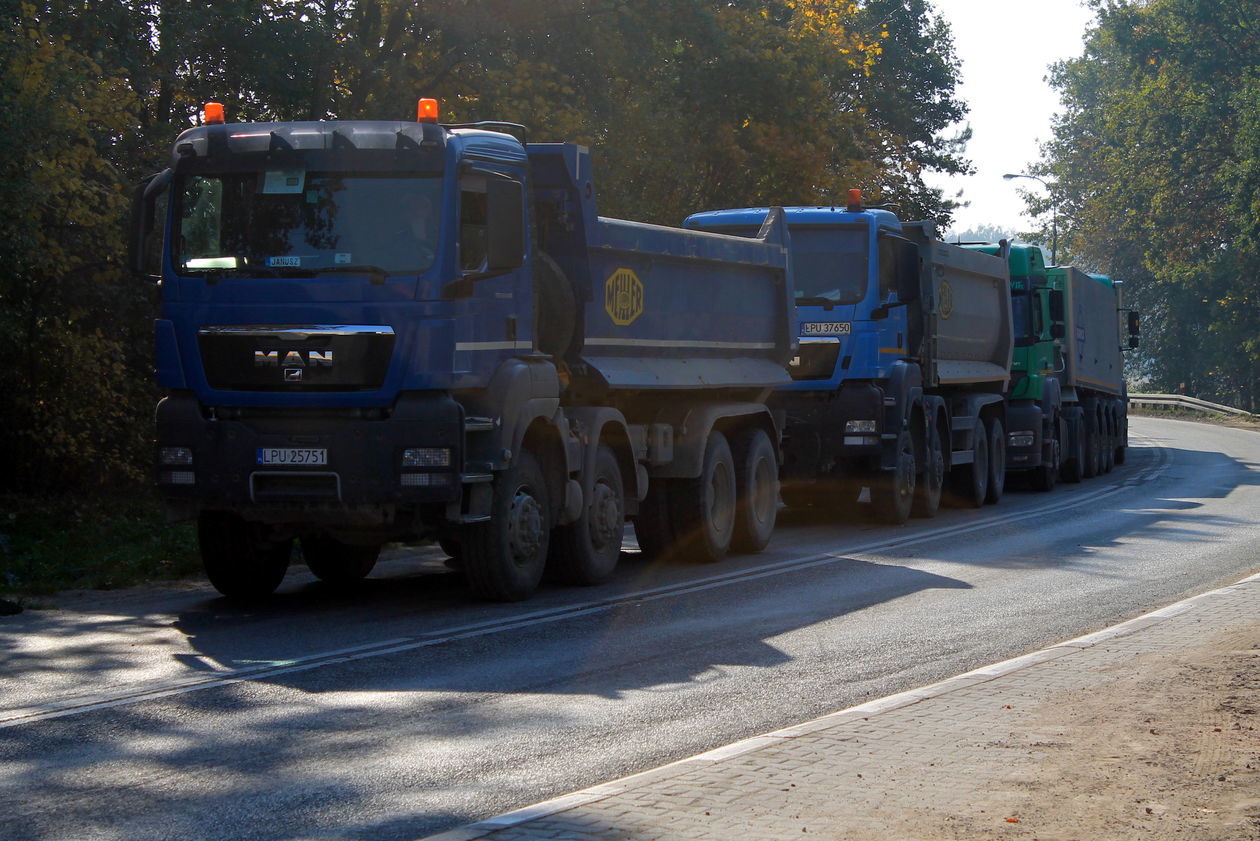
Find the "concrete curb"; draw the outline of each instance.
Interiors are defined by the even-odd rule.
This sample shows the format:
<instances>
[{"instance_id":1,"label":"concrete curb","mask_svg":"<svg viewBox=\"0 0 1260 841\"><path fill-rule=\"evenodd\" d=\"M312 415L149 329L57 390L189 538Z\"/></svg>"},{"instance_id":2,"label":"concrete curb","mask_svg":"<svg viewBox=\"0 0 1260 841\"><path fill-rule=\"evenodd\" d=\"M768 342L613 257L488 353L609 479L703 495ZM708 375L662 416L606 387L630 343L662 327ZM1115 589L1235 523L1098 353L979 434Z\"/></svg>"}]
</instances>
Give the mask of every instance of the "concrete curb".
<instances>
[{"instance_id":1,"label":"concrete curb","mask_svg":"<svg viewBox=\"0 0 1260 841\"><path fill-rule=\"evenodd\" d=\"M437 834L424 837L418 841L476 841L499 831L617 795L646 784L678 776L694 769L737 757L766 746L810 734L856 718L868 718L992 680L1053 660L1070 656L1108 641L1132 634L1189 612L1218 596L1260 584L1260 573L1227 586L1183 600L1103 630L1068 640L1038 651L987 666L919 688L895 694L831 713L803 723L749 738L643 772L614 780Z\"/></svg>"}]
</instances>

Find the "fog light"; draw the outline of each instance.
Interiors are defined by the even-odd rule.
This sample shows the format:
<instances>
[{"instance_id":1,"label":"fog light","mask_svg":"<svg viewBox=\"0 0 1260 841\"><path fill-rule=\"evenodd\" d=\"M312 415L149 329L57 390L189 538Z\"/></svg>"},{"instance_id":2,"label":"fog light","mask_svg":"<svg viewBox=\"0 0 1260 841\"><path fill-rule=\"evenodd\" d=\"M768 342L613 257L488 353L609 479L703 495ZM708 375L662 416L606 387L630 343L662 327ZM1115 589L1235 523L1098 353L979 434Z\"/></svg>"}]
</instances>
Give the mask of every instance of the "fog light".
<instances>
[{"instance_id":1,"label":"fog light","mask_svg":"<svg viewBox=\"0 0 1260 841\"><path fill-rule=\"evenodd\" d=\"M875 420L851 420L845 422L844 433L874 433L878 432L878 422Z\"/></svg>"},{"instance_id":2,"label":"fog light","mask_svg":"<svg viewBox=\"0 0 1260 841\"><path fill-rule=\"evenodd\" d=\"M162 465L193 465L193 454L191 448L181 447L162 447L159 451L159 460Z\"/></svg>"},{"instance_id":3,"label":"fog light","mask_svg":"<svg viewBox=\"0 0 1260 841\"><path fill-rule=\"evenodd\" d=\"M1009 433L1008 446L1013 447L1029 447L1033 445L1035 440L1035 433L1032 431L1018 431Z\"/></svg>"},{"instance_id":4,"label":"fog light","mask_svg":"<svg viewBox=\"0 0 1260 841\"><path fill-rule=\"evenodd\" d=\"M870 446L877 445L881 442L879 436L845 436L843 442L845 446Z\"/></svg>"},{"instance_id":5,"label":"fog light","mask_svg":"<svg viewBox=\"0 0 1260 841\"><path fill-rule=\"evenodd\" d=\"M405 473L400 475L400 483L402 487L437 487L446 486L450 484L452 474L440 473Z\"/></svg>"},{"instance_id":6,"label":"fog light","mask_svg":"<svg viewBox=\"0 0 1260 841\"><path fill-rule=\"evenodd\" d=\"M411 448L403 450L402 461L402 467L449 467L451 463L451 450L447 448Z\"/></svg>"},{"instance_id":7,"label":"fog light","mask_svg":"<svg viewBox=\"0 0 1260 841\"><path fill-rule=\"evenodd\" d=\"M166 483L177 485L191 485L195 484L195 473L191 471L172 471L164 474L163 478Z\"/></svg>"}]
</instances>

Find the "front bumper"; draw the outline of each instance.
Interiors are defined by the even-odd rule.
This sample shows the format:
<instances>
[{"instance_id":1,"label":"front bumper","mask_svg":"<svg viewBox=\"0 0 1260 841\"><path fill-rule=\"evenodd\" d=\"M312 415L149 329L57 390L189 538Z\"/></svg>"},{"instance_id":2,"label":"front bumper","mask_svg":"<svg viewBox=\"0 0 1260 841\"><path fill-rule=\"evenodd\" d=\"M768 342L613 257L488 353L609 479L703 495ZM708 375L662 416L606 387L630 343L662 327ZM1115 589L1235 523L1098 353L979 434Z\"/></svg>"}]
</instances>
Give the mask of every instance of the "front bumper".
<instances>
[{"instance_id":1,"label":"front bumper","mask_svg":"<svg viewBox=\"0 0 1260 841\"><path fill-rule=\"evenodd\" d=\"M157 466L157 482L163 497L177 510L192 513L199 509L285 512L284 518L311 521L340 513L382 521L401 508L457 501L461 494L463 409L445 393L409 393L401 396L391 411L372 416L358 411L206 410L191 392L176 392L159 403L157 414L157 449L180 448L191 452L191 464ZM327 451L324 465L259 465L260 449L291 448ZM402 453L407 448L449 448L449 464L427 468L402 468Z\"/></svg>"}]
</instances>

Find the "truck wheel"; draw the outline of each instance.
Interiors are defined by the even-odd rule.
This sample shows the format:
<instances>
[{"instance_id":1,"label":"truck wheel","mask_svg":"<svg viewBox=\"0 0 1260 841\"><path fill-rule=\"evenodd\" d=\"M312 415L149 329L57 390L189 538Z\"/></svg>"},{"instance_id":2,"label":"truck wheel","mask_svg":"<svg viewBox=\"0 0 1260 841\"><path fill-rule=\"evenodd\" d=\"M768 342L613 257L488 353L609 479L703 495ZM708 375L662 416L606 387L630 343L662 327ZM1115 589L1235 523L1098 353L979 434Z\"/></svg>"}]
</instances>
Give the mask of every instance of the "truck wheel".
<instances>
[{"instance_id":1,"label":"truck wheel","mask_svg":"<svg viewBox=\"0 0 1260 841\"><path fill-rule=\"evenodd\" d=\"M917 517L930 518L937 515L941 500L945 475L943 443L935 428L929 432L926 459L921 479L917 483L911 514Z\"/></svg>"},{"instance_id":2,"label":"truck wheel","mask_svg":"<svg viewBox=\"0 0 1260 841\"><path fill-rule=\"evenodd\" d=\"M330 583L347 583L363 579L372 571L379 557L380 546L364 546L347 544L325 535L303 537L300 542L306 565L314 575L322 581Z\"/></svg>"},{"instance_id":3,"label":"truck wheel","mask_svg":"<svg viewBox=\"0 0 1260 841\"><path fill-rule=\"evenodd\" d=\"M1006 440L1004 425L1000 419L995 417L986 424L986 433L989 439L988 480L988 485L985 497L985 502L991 504L999 503L1004 491L1006 470L1005 450Z\"/></svg>"},{"instance_id":4,"label":"truck wheel","mask_svg":"<svg viewBox=\"0 0 1260 841\"><path fill-rule=\"evenodd\" d=\"M1061 446L1060 423L1057 417L1052 425L1053 435L1050 441L1050 460L1048 464L1044 462L1032 471L1032 485L1035 490L1041 492L1049 492L1055 487L1059 476L1059 466L1061 462Z\"/></svg>"},{"instance_id":5,"label":"truck wheel","mask_svg":"<svg viewBox=\"0 0 1260 841\"><path fill-rule=\"evenodd\" d=\"M1114 419L1109 411L1103 417L1105 429L1101 439L1101 456L1100 473L1110 473L1114 466L1115 437L1114 432Z\"/></svg>"},{"instance_id":6,"label":"truck wheel","mask_svg":"<svg viewBox=\"0 0 1260 841\"><path fill-rule=\"evenodd\" d=\"M973 432L973 446L974 454L972 463L959 466L951 472L951 483L953 487L955 502L962 507L982 507L987 496L989 473L988 463L989 457L989 446L983 422L979 418Z\"/></svg>"},{"instance_id":7,"label":"truck wheel","mask_svg":"<svg viewBox=\"0 0 1260 841\"><path fill-rule=\"evenodd\" d=\"M543 472L535 456L528 449L522 449L511 466L495 478L490 521L469 524L464 527L461 542L463 551L462 566L468 586L476 596L490 600L508 602L526 599L536 590L544 572L551 528L550 504Z\"/></svg>"},{"instance_id":8,"label":"truck wheel","mask_svg":"<svg viewBox=\"0 0 1260 841\"><path fill-rule=\"evenodd\" d=\"M1072 453L1063 461L1062 476L1067 483L1080 483L1084 476L1085 448L1083 419L1078 418L1073 422L1069 422L1069 437L1073 442Z\"/></svg>"},{"instance_id":9,"label":"truck wheel","mask_svg":"<svg viewBox=\"0 0 1260 841\"><path fill-rule=\"evenodd\" d=\"M552 534L550 554L547 561L548 575L561 583L580 585L595 585L607 581L612 575L619 559L625 519L624 486L620 468L613 450L606 444L600 444L596 455L592 489L581 516L574 522L557 528Z\"/></svg>"},{"instance_id":10,"label":"truck wheel","mask_svg":"<svg viewBox=\"0 0 1260 841\"><path fill-rule=\"evenodd\" d=\"M726 438L722 433L715 430L708 436L700 475L697 479L679 480L671 490L671 499L675 507L675 523L683 556L695 562L710 563L722 560L728 553L735 528L736 488L736 473L732 454Z\"/></svg>"},{"instance_id":11,"label":"truck wheel","mask_svg":"<svg viewBox=\"0 0 1260 841\"><path fill-rule=\"evenodd\" d=\"M735 525L731 545L734 552L755 553L762 551L769 543L776 523L779 491L778 464L774 447L765 431L759 428L752 428L741 433L734 439L732 448L736 473L736 489L737 495Z\"/></svg>"},{"instance_id":12,"label":"truck wheel","mask_svg":"<svg viewBox=\"0 0 1260 841\"><path fill-rule=\"evenodd\" d=\"M677 543L677 535L671 503L671 481L663 479L650 480L647 496L640 503L639 512L634 519L634 529L642 556L657 559L664 559Z\"/></svg>"},{"instance_id":13,"label":"truck wheel","mask_svg":"<svg viewBox=\"0 0 1260 841\"><path fill-rule=\"evenodd\" d=\"M293 539L270 540L261 524L246 521L234 512L209 511L199 514L197 531L200 552L207 577L218 592L232 599L256 599L272 594L283 579L289 564Z\"/></svg>"},{"instance_id":14,"label":"truck wheel","mask_svg":"<svg viewBox=\"0 0 1260 841\"><path fill-rule=\"evenodd\" d=\"M880 471L873 480L870 489L872 510L876 519L882 522L899 525L905 523L909 518L915 494L916 482L916 471L913 440L909 430L901 430L896 441L896 461L893 471Z\"/></svg>"},{"instance_id":15,"label":"truck wheel","mask_svg":"<svg viewBox=\"0 0 1260 841\"><path fill-rule=\"evenodd\" d=\"M1084 478L1094 478L1100 471L1100 431L1098 427L1098 420L1095 412L1091 409L1087 409L1084 421L1084 457L1082 474Z\"/></svg>"}]
</instances>

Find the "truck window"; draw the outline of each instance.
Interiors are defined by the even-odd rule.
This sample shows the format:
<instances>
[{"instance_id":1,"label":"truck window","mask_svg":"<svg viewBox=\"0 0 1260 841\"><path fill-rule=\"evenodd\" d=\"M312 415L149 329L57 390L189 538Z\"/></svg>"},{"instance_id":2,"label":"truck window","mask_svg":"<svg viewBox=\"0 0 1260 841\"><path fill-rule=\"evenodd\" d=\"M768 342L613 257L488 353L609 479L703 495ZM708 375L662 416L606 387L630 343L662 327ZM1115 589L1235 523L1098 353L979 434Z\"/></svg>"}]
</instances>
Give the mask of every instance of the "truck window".
<instances>
[{"instance_id":1,"label":"truck window","mask_svg":"<svg viewBox=\"0 0 1260 841\"><path fill-rule=\"evenodd\" d=\"M460 183L460 228L459 241L461 270L475 272L485 270L487 255L486 245L487 229L487 179L485 175L469 174L462 177Z\"/></svg>"},{"instance_id":2,"label":"truck window","mask_svg":"<svg viewBox=\"0 0 1260 841\"><path fill-rule=\"evenodd\" d=\"M176 187L176 265L182 273L231 270L307 277L344 267L370 266L390 274L420 273L432 267L437 249L441 190L441 176L414 176L272 170L185 176Z\"/></svg>"},{"instance_id":3,"label":"truck window","mask_svg":"<svg viewBox=\"0 0 1260 841\"><path fill-rule=\"evenodd\" d=\"M801 226L791 228L792 266L797 304L854 304L865 298L868 264L867 229L861 226L847 227L832 226L813 228Z\"/></svg>"},{"instance_id":4,"label":"truck window","mask_svg":"<svg viewBox=\"0 0 1260 841\"><path fill-rule=\"evenodd\" d=\"M1031 296L1026 290L1012 291L1012 314L1015 343L1016 347L1024 347L1034 344L1039 334L1039 330L1034 329L1032 313L1037 309Z\"/></svg>"}]
</instances>

